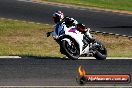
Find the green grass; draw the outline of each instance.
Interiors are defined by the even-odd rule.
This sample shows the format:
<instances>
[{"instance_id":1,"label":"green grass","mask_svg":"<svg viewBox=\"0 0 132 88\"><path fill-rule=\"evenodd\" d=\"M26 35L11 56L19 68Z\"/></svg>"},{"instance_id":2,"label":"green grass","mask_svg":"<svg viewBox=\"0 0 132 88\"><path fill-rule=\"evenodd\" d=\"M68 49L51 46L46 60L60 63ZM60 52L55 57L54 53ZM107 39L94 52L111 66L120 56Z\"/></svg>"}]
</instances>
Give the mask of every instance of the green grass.
<instances>
[{"instance_id":1,"label":"green grass","mask_svg":"<svg viewBox=\"0 0 132 88\"><path fill-rule=\"evenodd\" d=\"M44 24L38 25L30 23L26 23L18 21L19 22L14 21L2 20L0 20L0 55L18 55L37 56L57 56L59 55L59 51L57 51L59 47L58 46L54 41L52 38L47 38L45 34L47 31L51 30L51 26L50 25L46 25Z\"/></svg>"},{"instance_id":2,"label":"green grass","mask_svg":"<svg viewBox=\"0 0 132 88\"><path fill-rule=\"evenodd\" d=\"M13 55L30 56L43 56L58 57L62 56L59 51L59 46L52 38L52 37L47 38L45 33L52 30L52 26L50 25L43 24L39 24L27 23L19 21L11 21L4 19L0 19L0 55ZM108 56L113 56L132 57L132 40L127 39L129 38L121 37L109 36L98 34L94 34L94 36L103 41L108 50Z\"/></svg>"},{"instance_id":3,"label":"green grass","mask_svg":"<svg viewBox=\"0 0 132 88\"><path fill-rule=\"evenodd\" d=\"M120 10L132 11L132 0L41 0L43 1L56 2L68 4L72 4L82 6L92 7L96 7L105 9L109 9Z\"/></svg>"}]
</instances>

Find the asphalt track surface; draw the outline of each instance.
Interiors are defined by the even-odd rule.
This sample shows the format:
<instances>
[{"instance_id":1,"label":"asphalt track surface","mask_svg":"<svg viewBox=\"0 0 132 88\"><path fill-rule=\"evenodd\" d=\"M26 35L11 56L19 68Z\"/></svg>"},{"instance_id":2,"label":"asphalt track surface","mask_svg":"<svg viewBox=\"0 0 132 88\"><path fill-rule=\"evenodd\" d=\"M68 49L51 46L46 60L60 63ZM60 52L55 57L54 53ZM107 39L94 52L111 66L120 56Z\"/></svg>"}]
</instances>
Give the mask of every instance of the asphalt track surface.
<instances>
[{"instance_id":1,"label":"asphalt track surface","mask_svg":"<svg viewBox=\"0 0 132 88\"><path fill-rule=\"evenodd\" d=\"M43 23L53 24L52 17L53 12L59 10L63 11L66 16L69 16L74 18L80 22L85 24L86 26L91 28L91 30L98 31L113 33L125 35L131 36L132 34L132 15L124 14L115 13L109 12L98 11L90 9L72 8L68 7L70 6L65 7L56 5L41 4L40 3L24 2L25 1L32 1L30 0L0 0L0 17L10 18L15 19L19 19L23 20L32 21Z\"/></svg>"},{"instance_id":2,"label":"asphalt track surface","mask_svg":"<svg viewBox=\"0 0 132 88\"><path fill-rule=\"evenodd\" d=\"M71 60L63 59L55 57L51 58L52 57L40 57L42 58L36 57L22 57L24 58L14 59L7 59L9 58L0 59L0 86L81 86L76 82L76 78L78 73L78 68L80 65L85 69L87 74L128 74L132 75L132 60L109 60L102 61L98 60L91 59L87 60ZM83 86L132 86L132 83L124 84L125 83L115 84L116 83L110 84L105 83L97 84L93 83L89 83Z\"/></svg>"},{"instance_id":3,"label":"asphalt track surface","mask_svg":"<svg viewBox=\"0 0 132 88\"><path fill-rule=\"evenodd\" d=\"M14 59L6 58L0 59L0 86L78 86L77 81L76 83L77 70L80 65L82 65L86 71L87 74L128 74L132 75L132 60L123 59L107 60L103 61L95 60L89 59L91 60L68 60L55 57L40 57L42 58L36 57L22 57L24 58ZM93 29L93 30L109 32L117 33L122 34L131 35L132 33L131 28L132 30L132 16L130 15L124 14L120 14L108 12L98 12L90 10L83 9L81 10L73 8L68 8L49 5L43 4L37 4L29 2L19 2L15 0L0 0L0 17L1 17L24 20L31 21L46 23L53 24L52 21L51 17L53 12L59 9L60 10L64 11L65 14L69 16L73 17L82 22ZM106 83L98 84L86 84L86 86L132 86L131 82L127 84L104 84Z\"/></svg>"}]
</instances>

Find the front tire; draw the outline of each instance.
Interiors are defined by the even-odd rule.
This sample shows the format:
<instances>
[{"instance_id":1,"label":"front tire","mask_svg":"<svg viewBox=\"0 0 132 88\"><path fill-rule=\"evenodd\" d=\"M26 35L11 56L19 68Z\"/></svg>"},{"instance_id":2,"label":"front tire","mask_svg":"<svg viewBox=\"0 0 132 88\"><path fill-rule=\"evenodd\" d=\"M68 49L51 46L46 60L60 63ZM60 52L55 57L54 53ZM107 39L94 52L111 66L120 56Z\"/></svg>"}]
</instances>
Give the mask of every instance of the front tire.
<instances>
[{"instance_id":1,"label":"front tire","mask_svg":"<svg viewBox=\"0 0 132 88\"><path fill-rule=\"evenodd\" d=\"M61 42L61 47L59 47L63 49L63 53L69 58L73 60L75 60L79 58L80 54L80 52L78 44L74 39L70 38L69 40L71 41L71 45L67 42L69 41L63 40Z\"/></svg>"}]
</instances>

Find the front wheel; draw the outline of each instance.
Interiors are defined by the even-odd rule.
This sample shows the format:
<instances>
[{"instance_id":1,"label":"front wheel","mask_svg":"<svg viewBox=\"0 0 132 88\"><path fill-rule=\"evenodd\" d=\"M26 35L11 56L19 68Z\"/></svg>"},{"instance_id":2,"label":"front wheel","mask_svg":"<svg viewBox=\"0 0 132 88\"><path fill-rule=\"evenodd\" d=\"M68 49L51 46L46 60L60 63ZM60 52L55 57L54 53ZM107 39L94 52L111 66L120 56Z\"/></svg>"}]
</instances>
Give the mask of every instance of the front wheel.
<instances>
[{"instance_id":1,"label":"front wheel","mask_svg":"<svg viewBox=\"0 0 132 88\"><path fill-rule=\"evenodd\" d=\"M78 59L80 55L79 48L78 44L77 43L74 39L68 39L70 40L70 44L68 41L64 40L61 41L61 47L59 48L62 48L65 55L69 58L73 60L74 60Z\"/></svg>"}]
</instances>

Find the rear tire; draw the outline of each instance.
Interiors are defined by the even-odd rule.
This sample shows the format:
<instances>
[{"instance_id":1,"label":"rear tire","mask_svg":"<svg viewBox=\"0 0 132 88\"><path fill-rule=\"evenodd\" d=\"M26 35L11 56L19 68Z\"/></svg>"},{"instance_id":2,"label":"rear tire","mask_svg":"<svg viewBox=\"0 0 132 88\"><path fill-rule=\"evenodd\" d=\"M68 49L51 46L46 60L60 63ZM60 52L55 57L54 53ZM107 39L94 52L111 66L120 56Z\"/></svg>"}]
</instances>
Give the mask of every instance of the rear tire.
<instances>
[{"instance_id":1,"label":"rear tire","mask_svg":"<svg viewBox=\"0 0 132 88\"><path fill-rule=\"evenodd\" d=\"M100 41L96 40L96 42L101 46L97 48L96 51L95 55L93 56L98 60L105 60L107 56L107 51L105 47Z\"/></svg>"}]
</instances>

